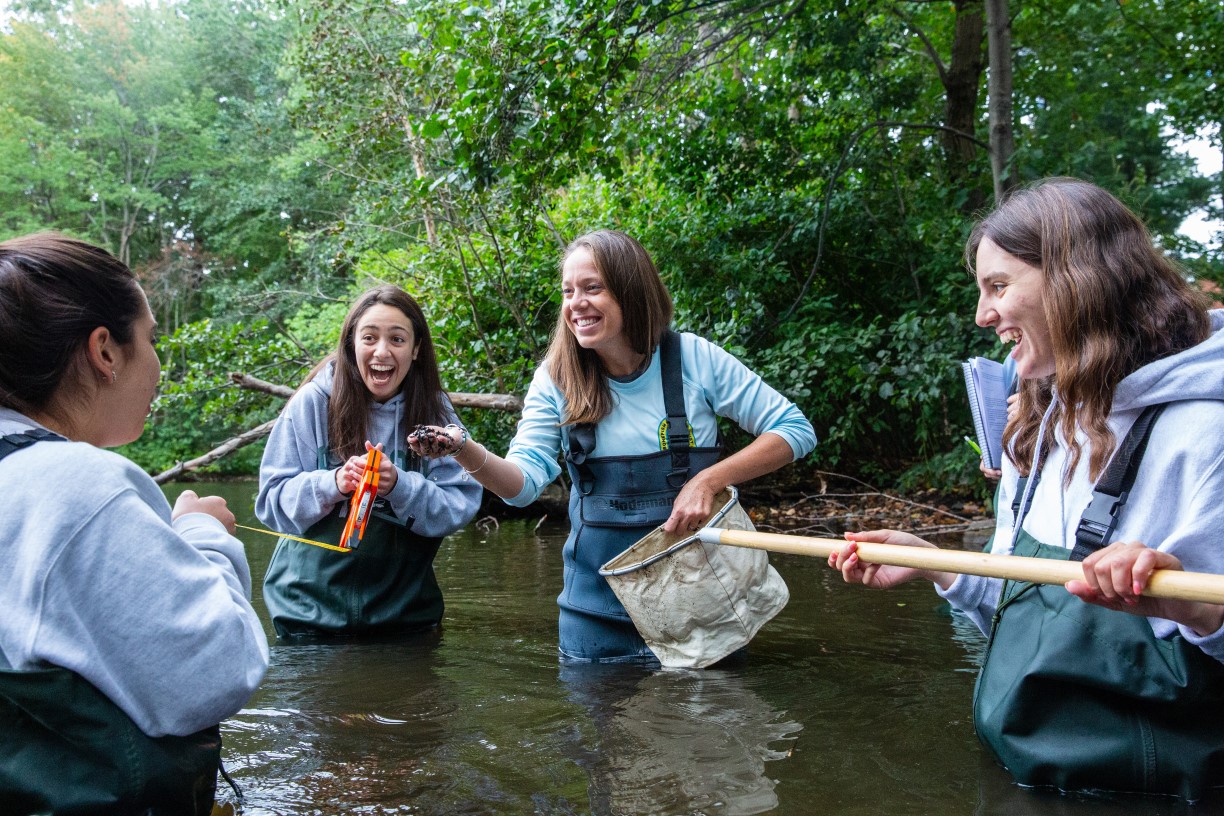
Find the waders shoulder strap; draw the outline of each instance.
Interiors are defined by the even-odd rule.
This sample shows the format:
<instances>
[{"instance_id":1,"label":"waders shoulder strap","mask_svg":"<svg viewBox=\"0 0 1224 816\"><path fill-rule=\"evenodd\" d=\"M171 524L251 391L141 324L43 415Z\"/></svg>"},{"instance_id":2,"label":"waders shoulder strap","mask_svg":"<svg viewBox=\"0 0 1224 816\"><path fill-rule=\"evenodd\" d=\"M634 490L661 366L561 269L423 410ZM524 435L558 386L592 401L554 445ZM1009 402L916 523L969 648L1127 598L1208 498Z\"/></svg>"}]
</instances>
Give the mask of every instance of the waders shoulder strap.
<instances>
[{"instance_id":1,"label":"waders shoulder strap","mask_svg":"<svg viewBox=\"0 0 1224 816\"><path fill-rule=\"evenodd\" d=\"M595 446L595 425L591 423L583 423L571 426L569 433L569 449L566 455L566 459L574 468L577 473L576 486L580 495L587 496L592 493L595 483L594 475L586 460Z\"/></svg>"},{"instance_id":2,"label":"waders shoulder strap","mask_svg":"<svg viewBox=\"0 0 1224 816\"><path fill-rule=\"evenodd\" d=\"M667 478L668 484L677 489L687 482L690 473L689 434L683 391L681 338L677 332L669 330L664 335L660 347L663 393L668 425L667 430L668 449L671 455L672 469Z\"/></svg>"},{"instance_id":3,"label":"waders shoulder strap","mask_svg":"<svg viewBox=\"0 0 1224 816\"><path fill-rule=\"evenodd\" d=\"M63 437L43 429L33 429L19 434L0 436L0 461L12 453L23 448L40 441L65 441Z\"/></svg>"},{"instance_id":4,"label":"waders shoulder strap","mask_svg":"<svg viewBox=\"0 0 1224 816\"><path fill-rule=\"evenodd\" d=\"M687 482L690 472L690 439L683 390L681 338L677 332L668 330L664 335L660 344L660 359L662 386L667 423L667 447L671 455L672 468L667 477L668 485L677 489ZM577 487L581 495L589 495L594 487L594 476L586 461L595 447L595 424L585 423L572 426L569 432L569 450L565 458L578 472Z\"/></svg>"},{"instance_id":5,"label":"waders shoulder strap","mask_svg":"<svg viewBox=\"0 0 1224 816\"><path fill-rule=\"evenodd\" d=\"M1095 486L1090 503L1081 517L1076 534L1076 544L1070 557L1075 561L1082 561L1085 557L1109 544L1115 530L1119 516L1132 488L1154 424L1167 404L1148 406L1135 422Z\"/></svg>"}]
</instances>

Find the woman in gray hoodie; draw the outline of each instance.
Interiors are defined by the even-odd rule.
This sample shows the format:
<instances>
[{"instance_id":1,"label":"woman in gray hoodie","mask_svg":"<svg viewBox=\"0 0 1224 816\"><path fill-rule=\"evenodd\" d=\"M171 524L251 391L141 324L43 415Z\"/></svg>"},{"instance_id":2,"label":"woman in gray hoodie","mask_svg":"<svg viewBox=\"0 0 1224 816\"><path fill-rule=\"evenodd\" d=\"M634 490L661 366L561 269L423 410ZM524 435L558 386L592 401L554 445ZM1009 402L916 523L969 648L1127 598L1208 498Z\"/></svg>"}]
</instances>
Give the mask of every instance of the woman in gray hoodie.
<instances>
[{"instance_id":1,"label":"woman in gray hoodie","mask_svg":"<svg viewBox=\"0 0 1224 816\"><path fill-rule=\"evenodd\" d=\"M232 535L235 519L222 499L183 491L172 509L157 484L135 464L105 448L130 443L141 435L160 376L154 317L129 268L102 249L55 234L39 234L0 243L0 485L5 501L0 538L5 544L6 578L0 582L0 809L0 813L210 813L221 751L218 723L244 706L269 664L266 637L250 601L250 575L242 544Z\"/></svg>"},{"instance_id":2,"label":"woman in gray hoodie","mask_svg":"<svg viewBox=\"0 0 1224 816\"><path fill-rule=\"evenodd\" d=\"M399 287L385 285L367 291L357 299L343 322L336 351L317 366L286 406L270 435L261 464L256 516L275 531L336 545L345 526L351 494L358 486L371 449L382 450L377 497L360 544L343 554L284 537L279 541L265 577L263 594L278 635L360 635L399 634L431 629L441 622L444 601L431 567L443 537L465 526L477 512L483 491L452 459L422 460L408 451L407 435L417 424L447 424L459 421L441 386L432 338L419 304Z\"/></svg>"},{"instance_id":3,"label":"woman in gray hoodie","mask_svg":"<svg viewBox=\"0 0 1224 816\"><path fill-rule=\"evenodd\" d=\"M975 696L975 723L979 736L1021 783L1071 789L1100 788L1199 797L1224 776L1224 605L1148 598L1142 592L1154 568L1224 573L1224 312L1208 310L1204 299L1153 243L1143 223L1113 196L1089 182L1052 178L1015 193L974 228L966 252L979 289L976 321L1010 344L1021 382L1018 411L1008 423L994 553L1082 560L1084 577L1061 588L862 563L855 542L934 546L905 532L881 531L846 534L851 543L828 560L848 581L883 588L923 577L991 637Z\"/></svg>"}]
</instances>

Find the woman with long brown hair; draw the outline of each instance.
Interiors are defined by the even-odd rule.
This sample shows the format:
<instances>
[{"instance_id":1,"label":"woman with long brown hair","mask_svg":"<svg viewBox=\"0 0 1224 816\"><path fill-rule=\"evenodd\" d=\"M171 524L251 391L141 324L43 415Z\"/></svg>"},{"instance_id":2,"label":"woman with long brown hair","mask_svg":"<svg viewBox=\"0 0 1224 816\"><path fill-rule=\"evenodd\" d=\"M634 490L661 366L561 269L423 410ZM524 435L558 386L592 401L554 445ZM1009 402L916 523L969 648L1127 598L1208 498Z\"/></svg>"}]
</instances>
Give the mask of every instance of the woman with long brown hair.
<instances>
[{"instance_id":1,"label":"woman with long brown hair","mask_svg":"<svg viewBox=\"0 0 1224 816\"><path fill-rule=\"evenodd\" d=\"M256 514L264 524L279 532L335 545L341 538L351 493L358 487L371 450L382 450L377 497L359 547L342 554L283 537L278 544L264 580L264 597L279 635L397 634L432 629L441 621L444 607L432 566L442 538L466 525L478 509L482 490L468 479L453 460L422 461L408 450L406 439L414 425L455 423L457 418L441 386L433 343L419 303L399 287L384 285L365 292L355 301L342 325L336 350L314 369L284 409L269 438L261 465Z\"/></svg>"},{"instance_id":2,"label":"woman with long brown hair","mask_svg":"<svg viewBox=\"0 0 1224 816\"><path fill-rule=\"evenodd\" d=\"M1155 245L1142 222L1117 199L1095 185L1071 179L1051 179L1016 192L973 229L966 251L979 291L976 321L1010 344L1021 382L1018 410L1005 429L1005 456L993 552L1083 561L1083 578L1061 588L862 563L856 542L934 546L911 535L889 530L846 534L851 543L828 560L848 581L883 588L923 577L991 637L973 706L978 734L1021 783L1069 788L1102 788L1199 796L1224 776L1224 605L1149 598L1142 592L1154 568L1224 573L1224 343L1224 312L1213 311Z\"/></svg>"},{"instance_id":3,"label":"woman with long brown hair","mask_svg":"<svg viewBox=\"0 0 1224 816\"><path fill-rule=\"evenodd\" d=\"M558 455L564 456L572 481L569 509L571 531L563 550L564 586L559 597L560 653L569 660L654 659L598 568L660 524L670 532L694 530L710 515L715 495L726 487L764 475L810 452L816 441L812 427L795 406L727 352L698 336L670 331L672 301L647 251L622 231L600 230L575 239L564 252L561 279L562 306L546 358L534 375L518 429L505 458L497 456L456 427L435 444L426 438L411 441L414 449L427 456L450 455L477 480L513 506L529 505L559 474ZM717 416L728 417L757 438L741 450L722 459Z\"/></svg>"}]
</instances>

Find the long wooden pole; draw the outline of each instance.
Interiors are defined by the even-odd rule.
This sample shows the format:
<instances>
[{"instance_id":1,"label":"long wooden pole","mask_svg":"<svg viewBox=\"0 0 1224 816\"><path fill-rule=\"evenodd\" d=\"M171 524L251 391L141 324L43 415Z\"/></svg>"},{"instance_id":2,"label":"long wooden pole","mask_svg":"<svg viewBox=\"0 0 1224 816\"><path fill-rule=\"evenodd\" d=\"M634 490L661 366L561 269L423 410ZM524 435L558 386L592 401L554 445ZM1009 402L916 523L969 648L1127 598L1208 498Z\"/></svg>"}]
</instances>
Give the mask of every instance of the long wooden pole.
<instances>
[{"instance_id":1,"label":"long wooden pole","mask_svg":"<svg viewBox=\"0 0 1224 816\"><path fill-rule=\"evenodd\" d=\"M933 570L1047 584L1062 584L1084 577L1080 563L1049 559L930 548L859 542L858 547L859 558L867 563ZM724 529L709 527L699 531L697 537L705 542L760 549L776 552L826 558L834 551L840 551L847 542L842 540ZM1173 570L1157 570L1151 575L1144 595L1163 598L1224 604L1224 575Z\"/></svg>"}]
</instances>

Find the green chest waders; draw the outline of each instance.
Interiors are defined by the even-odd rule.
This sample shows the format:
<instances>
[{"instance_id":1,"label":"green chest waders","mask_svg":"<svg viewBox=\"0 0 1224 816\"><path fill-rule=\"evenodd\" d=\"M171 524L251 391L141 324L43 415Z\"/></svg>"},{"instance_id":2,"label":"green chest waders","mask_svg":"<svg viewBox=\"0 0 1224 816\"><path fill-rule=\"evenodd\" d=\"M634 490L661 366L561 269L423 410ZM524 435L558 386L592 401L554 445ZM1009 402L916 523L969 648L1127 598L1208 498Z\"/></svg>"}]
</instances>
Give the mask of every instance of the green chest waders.
<instances>
[{"instance_id":1,"label":"green chest waders","mask_svg":"<svg viewBox=\"0 0 1224 816\"><path fill-rule=\"evenodd\" d=\"M188 736L151 738L144 734L124 712L80 675L60 667L14 671L0 658L0 813L7 814L184 814L204 816L212 811L220 759L221 736L217 725ZM43 439L54 440L61 438L37 431L0 438L0 459L21 447Z\"/></svg>"},{"instance_id":2,"label":"green chest waders","mask_svg":"<svg viewBox=\"0 0 1224 816\"><path fill-rule=\"evenodd\" d=\"M1224 781L1224 666L1181 638L1158 639L1146 618L1085 603L1060 587L1008 581L1004 585L974 696L974 720L977 734L1020 784L1072 790L1107 790L1167 794L1196 799ZM1122 446L1099 483L1080 527L1075 552L1042 544L1021 529L1012 552L1016 555L1080 560L1091 550L1107 545L1130 485L1122 474L1129 470L1131 483L1141 458L1147 427L1143 439ZM1107 481L1118 485L1112 490L1102 487Z\"/></svg>"},{"instance_id":3,"label":"green chest waders","mask_svg":"<svg viewBox=\"0 0 1224 816\"><path fill-rule=\"evenodd\" d=\"M278 542L264 579L264 599L278 635L395 635L431 629L439 624L444 614L443 595L431 566L443 539L418 535L409 530L415 519L398 520L382 498L377 500L361 544L349 552L342 553L283 538ZM337 544L345 525L348 502L343 500L330 514L306 530L304 537ZM326 452L321 450L319 469L327 468Z\"/></svg>"}]
</instances>

